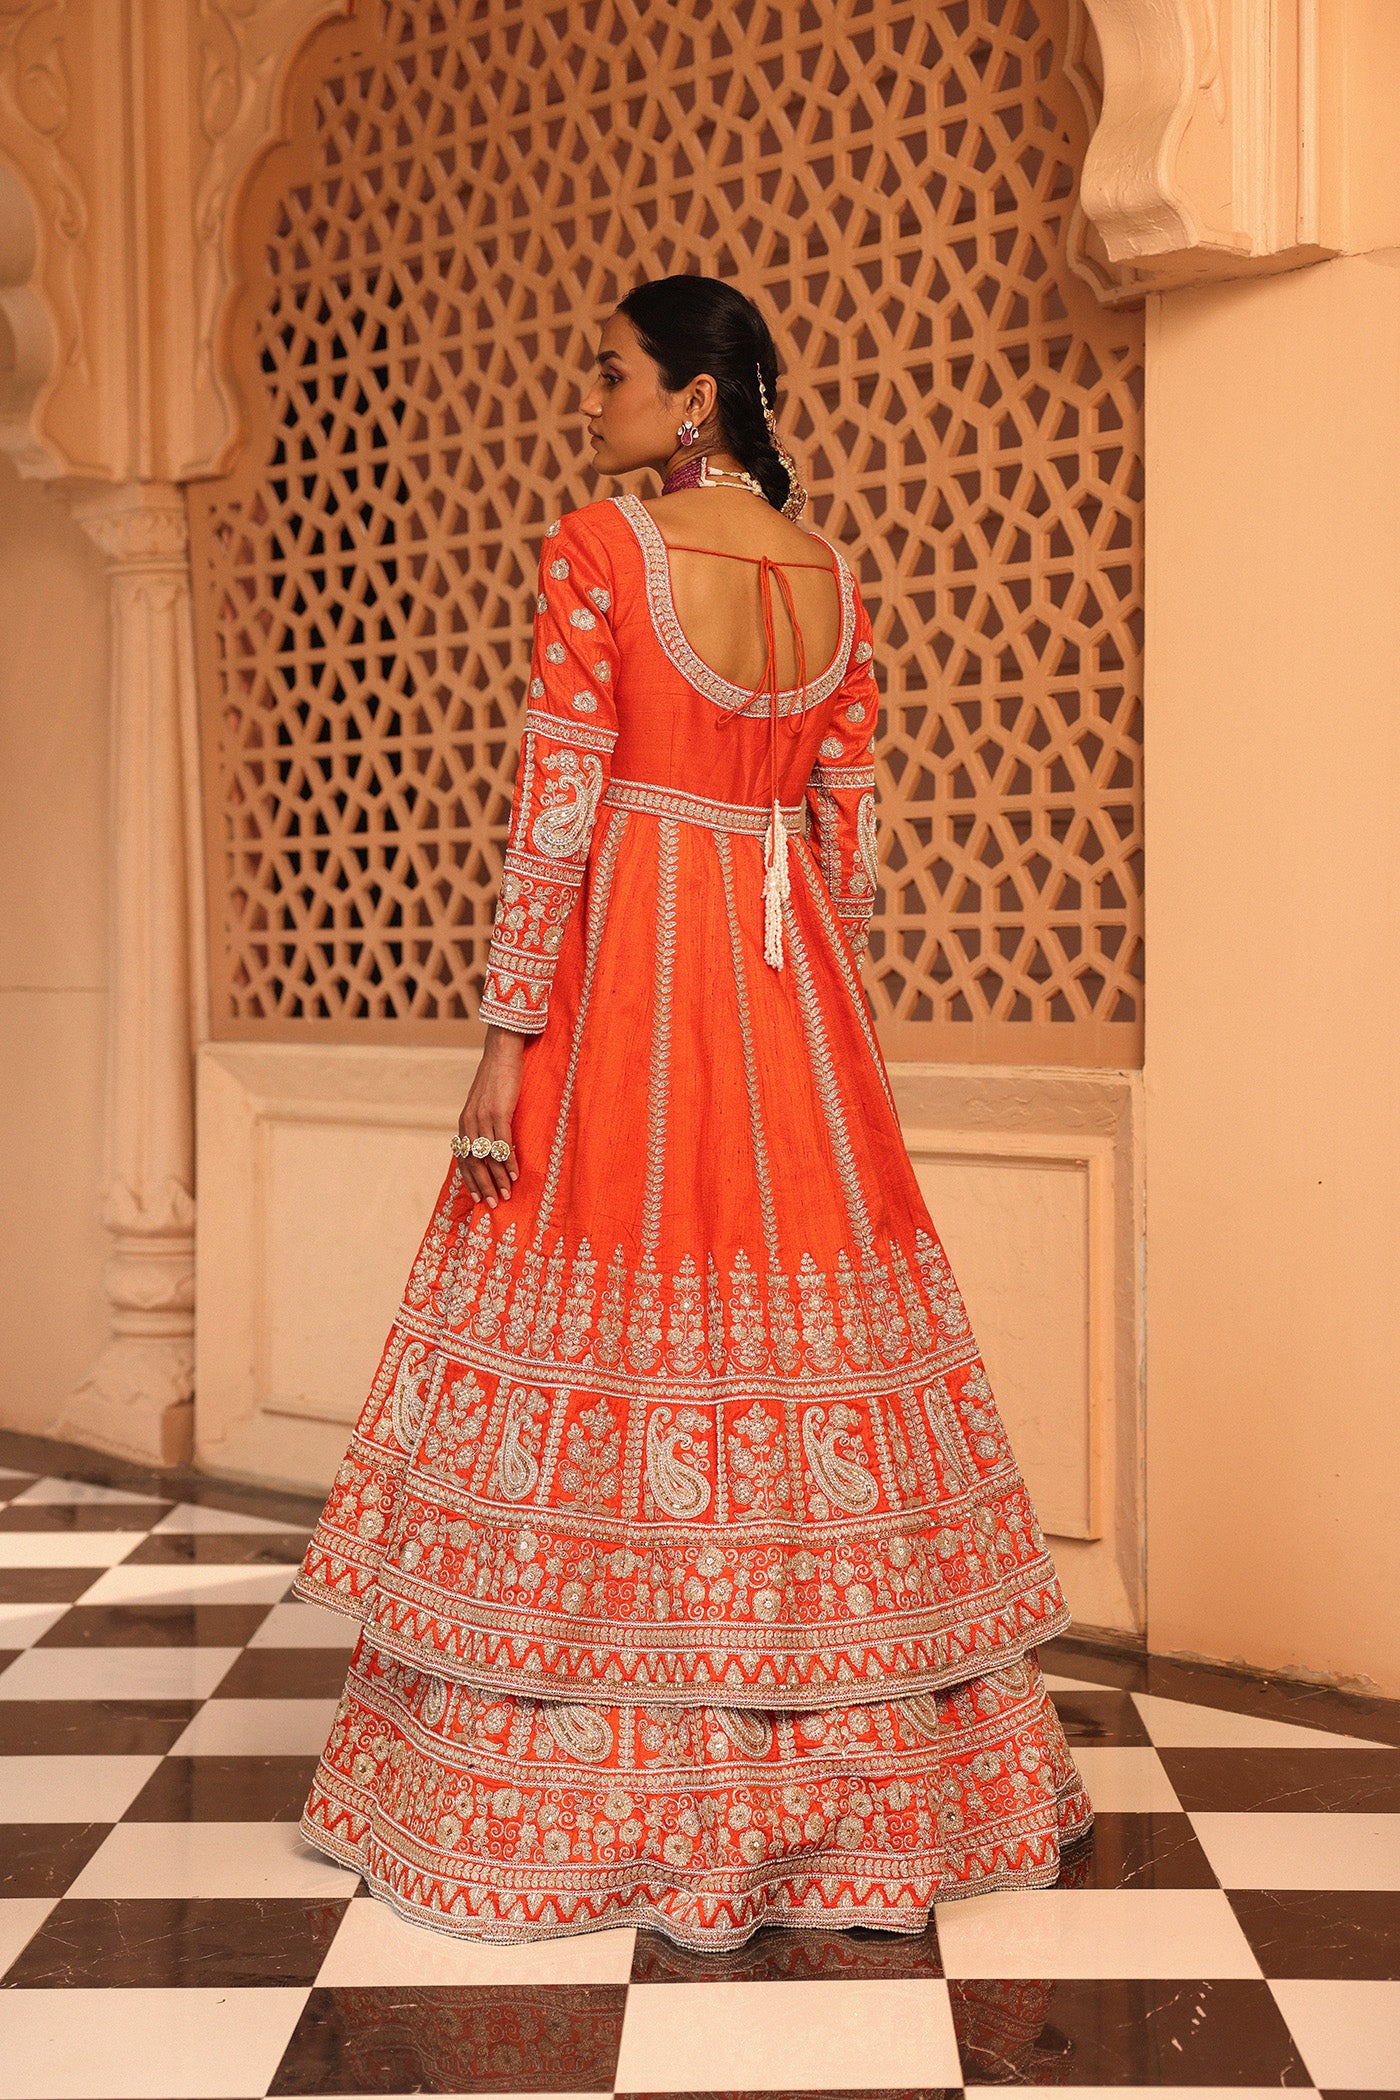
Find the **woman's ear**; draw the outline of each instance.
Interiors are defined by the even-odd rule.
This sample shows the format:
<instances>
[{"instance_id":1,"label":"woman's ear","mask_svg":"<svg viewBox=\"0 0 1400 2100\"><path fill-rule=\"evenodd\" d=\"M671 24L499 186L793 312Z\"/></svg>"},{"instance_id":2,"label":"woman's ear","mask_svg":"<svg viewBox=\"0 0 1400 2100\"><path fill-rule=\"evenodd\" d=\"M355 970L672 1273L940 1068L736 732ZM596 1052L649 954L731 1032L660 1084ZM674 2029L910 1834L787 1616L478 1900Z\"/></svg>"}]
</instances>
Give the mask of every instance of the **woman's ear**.
<instances>
[{"instance_id":1,"label":"woman's ear","mask_svg":"<svg viewBox=\"0 0 1400 2100\"><path fill-rule=\"evenodd\" d=\"M710 374L700 374L693 379L685 392L690 405L688 412L696 427L702 427L715 412L718 396L717 383Z\"/></svg>"}]
</instances>

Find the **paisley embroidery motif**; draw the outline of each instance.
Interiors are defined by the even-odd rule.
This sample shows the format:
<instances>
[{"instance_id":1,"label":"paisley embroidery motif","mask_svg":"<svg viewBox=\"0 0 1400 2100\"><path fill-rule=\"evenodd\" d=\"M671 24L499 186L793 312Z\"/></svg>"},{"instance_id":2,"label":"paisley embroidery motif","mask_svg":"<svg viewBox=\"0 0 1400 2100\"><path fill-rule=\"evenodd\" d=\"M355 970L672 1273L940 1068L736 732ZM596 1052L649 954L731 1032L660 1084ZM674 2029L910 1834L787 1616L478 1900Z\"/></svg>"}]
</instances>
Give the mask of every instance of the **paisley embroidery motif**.
<instances>
[{"instance_id":1,"label":"paisley embroidery motif","mask_svg":"<svg viewBox=\"0 0 1400 2100\"><path fill-rule=\"evenodd\" d=\"M713 1719L741 1756L753 1759L765 1758L773 1747L773 1728L766 1716L759 1712L742 1709L714 1708Z\"/></svg>"},{"instance_id":2,"label":"paisley embroidery motif","mask_svg":"<svg viewBox=\"0 0 1400 2100\"><path fill-rule=\"evenodd\" d=\"M876 796L872 793L865 793L860 798L857 814L857 849L862 879L859 883L853 878L852 889L864 895L873 892L878 881L878 824Z\"/></svg>"},{"instance_id":3,"label":"paisley embroidery motif","mask_svg":"<svg viewBox=\"0 0 1400 2100\"><path fill-rule=\"evenodd\" d=\"M505 1425L496 1458L493 1485L500 1498L508 1502L522 1501L538 1483L540 1472L538 1456L541 1434L538 1418L547 1411L548 1403L544 1394L536 1389L517 1387L509 1395Z\"/></svg>"},{"instance_id":4,"label":"paisley embroidery motif","mask_svg":"<svg viewBox=\"0 0 1400 2100\"><path fill-rule=\"evenodd\" d=\"M603 788L603 772L600 760L589 754L581 755L568 748L550 754L545 761L545 772L555 776L552 784L545 787L531 833L531 843L535 850L554 861L579 853L590 834Z\"/></svg>"},{"instance_id":5,"label":"paisley embroidery motif","mask_svg":"<svg viewBox=\"0 0 1400 2100\"><path fill-rule=\"evenodd\" d=\"M819 1488L831 1503L851 1514L869 1514L879 1501L879 1485L864 1463L864 1448L859 1435L860 1415L840 1401L829 1408L815 1405L807 1407L802 1418L802 1445Z\"/></svg>"},{"instance_id":6,"label":"paisley embroidery motif","mask_svg":"<svg viewBox=\"0 0 1400 2100\"><path fill-rule=\"evenodd\" d=\"M406 1346L399 1364L392 1395L391 1407L394 1436L407 1453L413 1450L422 1421L431 1364L430 1352L423 1342L412 1341Z\"/></svg>"},{"instance_id":7,"label":"paisley embroidery motif","mask_svg":"<svg viewBox=\"0 0 1400 2100\"><path fill-rule=\"evenodd\" d=\"M706 1415L698 1409L661 1407L652 1411L646 1432L646 1480L652 1496L665 1514L679 1521L692 1521L704 1513L711 1501L711 1484L699 1466L704 1463Z\"/></svg>"},{"instance_id":8,"label":"paisley embroidery motif","mask_svg":"<svg viewBox=\"0 0 1400 2100\"><path fill-rule=\"evenodd\" d=\"M614 1733L606 1718L596 1707L582 1704L547 1704L543 1709L547 1724L559 1747L569 1755L588 1765L601 1764L614 1749Z\"/></svg>"}]
</instances>

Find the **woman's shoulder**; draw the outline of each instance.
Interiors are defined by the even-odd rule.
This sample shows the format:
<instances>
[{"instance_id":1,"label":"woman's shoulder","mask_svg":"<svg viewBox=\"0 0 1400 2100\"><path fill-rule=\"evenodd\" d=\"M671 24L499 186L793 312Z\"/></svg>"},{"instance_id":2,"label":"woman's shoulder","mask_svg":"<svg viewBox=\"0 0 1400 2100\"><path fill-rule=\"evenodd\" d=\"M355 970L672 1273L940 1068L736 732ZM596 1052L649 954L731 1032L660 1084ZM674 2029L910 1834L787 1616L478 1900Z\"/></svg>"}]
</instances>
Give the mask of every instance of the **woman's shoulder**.
<instances>
[{"instance_id":1,"label":"woman's shoulder","mask_svg":"<svg viewBox=\"0 0 1400 2100\"><path fill-rule=\"evenodd\" d=\"M545 528L545 544L561 536L577 542L615 539L617 525L622 522L620 510L614 499L605 497L597 499L556 516Z\"/></svg>"}]
</instances>

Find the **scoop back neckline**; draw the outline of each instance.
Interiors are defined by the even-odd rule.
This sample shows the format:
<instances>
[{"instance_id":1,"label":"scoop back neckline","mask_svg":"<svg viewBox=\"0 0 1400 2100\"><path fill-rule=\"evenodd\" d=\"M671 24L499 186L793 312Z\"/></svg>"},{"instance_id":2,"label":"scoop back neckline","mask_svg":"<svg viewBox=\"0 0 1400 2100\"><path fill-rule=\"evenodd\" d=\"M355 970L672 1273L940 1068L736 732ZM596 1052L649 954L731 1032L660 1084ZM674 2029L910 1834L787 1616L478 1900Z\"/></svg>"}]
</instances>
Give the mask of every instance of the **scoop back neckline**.
<instances>
[{"instance_id":1,"label":"scoop back neckline","mask_svg":"<svg viewBox=\"0 0 1400 2100\"><path fill-rule=\"evenodd\" d=\"M681 624L674 602L670 564L670 546L657 523L638 496L629 492L608 499L623 512L640 543L646 565L649 602L654 628L667 654L687 678L713 699L727 694L746 700L759 713L759 702L748 688L729 680L698 654ZM827 698L845 671L854 633L851 575L840 549L815 530L810 537L819 541L832 557L832 574L838 585L841 624L835 651L823 670L808 679L806 686L780 689L777 696L781 712L789 712L801 698L805 711ZM794 556L789 564L770 557L775 566L800 565ZM726 558L729 550L700 549ZM744 556L756 564L761 556Z\"/></svg>"}]
</instances>

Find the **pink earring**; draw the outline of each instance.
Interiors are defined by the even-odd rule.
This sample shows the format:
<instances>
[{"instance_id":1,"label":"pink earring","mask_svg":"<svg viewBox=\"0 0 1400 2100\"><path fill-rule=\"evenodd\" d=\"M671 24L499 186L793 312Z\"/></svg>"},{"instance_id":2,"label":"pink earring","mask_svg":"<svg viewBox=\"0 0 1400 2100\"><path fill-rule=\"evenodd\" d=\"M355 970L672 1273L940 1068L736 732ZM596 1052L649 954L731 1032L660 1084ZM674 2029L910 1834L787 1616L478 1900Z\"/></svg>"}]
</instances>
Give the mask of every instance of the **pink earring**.
<instances>
[{"instance_id":1,"label":"pink earring","mask_svg":"<svg viewBox=\"0 0 1400 2100\"><path fill-rule=\"evenodd\" d=\"M682 444L688 446L694 443L699 435L699 428L688 418L678 427L677 436Z\"/></svg>"}]
</instances>

